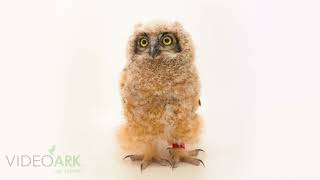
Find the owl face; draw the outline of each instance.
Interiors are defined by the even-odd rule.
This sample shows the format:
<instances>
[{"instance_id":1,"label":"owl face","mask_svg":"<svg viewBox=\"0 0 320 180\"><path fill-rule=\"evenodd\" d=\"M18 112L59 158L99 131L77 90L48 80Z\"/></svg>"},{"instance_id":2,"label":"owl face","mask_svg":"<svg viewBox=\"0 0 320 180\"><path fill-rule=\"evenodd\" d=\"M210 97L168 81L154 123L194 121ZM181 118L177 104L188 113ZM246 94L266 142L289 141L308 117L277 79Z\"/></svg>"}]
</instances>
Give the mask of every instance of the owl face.
<instances>
[{"instance_id":1,"label":"owl face","mask_svg":"<svg viewBox=\"0 0 320 180\"><path fill-rule=\"evenodd\" d=\"M148 62L150 63L174 61L193 61L194 57L194 50L191 38L189 34L185 31L180 23L176 22L154 21L144 24L138 24L135 26L133 34L130 36L128 44L127 55L128 61L131 62L135 61L138 62Z\"/></svg>"},{"instance_id":2,"label":"owl face","mask_svg":"<svg viewBox=\"0 0 320 180\"><path fill-rule=\"evenodd\" d=\"M181 52L181 47L179 43L179 40L175 34L170 32L160 32L159 34L149 33L142 32L144 33L138 35L136 39L135 46L135 53L139 55L144 54L144 55L148 55L152 58L155 58L162 53L173 54Z\"/></svg>"}]
</instances>

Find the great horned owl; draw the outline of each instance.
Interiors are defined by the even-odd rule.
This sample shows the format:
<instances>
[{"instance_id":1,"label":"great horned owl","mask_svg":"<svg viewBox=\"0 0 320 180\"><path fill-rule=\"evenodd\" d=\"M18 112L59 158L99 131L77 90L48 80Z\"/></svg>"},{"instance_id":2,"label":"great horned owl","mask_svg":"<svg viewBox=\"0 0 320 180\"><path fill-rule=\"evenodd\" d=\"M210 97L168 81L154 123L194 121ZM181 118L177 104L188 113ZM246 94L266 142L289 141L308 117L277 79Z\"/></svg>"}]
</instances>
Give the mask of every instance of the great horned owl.
<instances>
[{"instance_id":1,"label":"great horned owl","mask_svg":"<svg viewBox=\"0 0 320 180\"><path fill-rule=\"evenodd\" d=\"M121 126L118 136L121 146L132 154L125 157L135 161L142 161L141 166L141 170L145 169L150 163L155 162L165 165L169 164L173 167L177 167L179 161L198 165L203 162L196 157L201 149L187 150L189 146L197 143L202 125L202 119L196 112L200 104L199 94L200 88L199 79L194 61L194 49L190 35L184 31L182 25L177 22L157 22L135 25L135 29L128 42L127 57L127 63L122 73L120 83L121 93L123 100L124 114L127 121ZM167 148L170 155L169 161L161 152L164 144L171 147Z\"/></svg>"}]
</instances>

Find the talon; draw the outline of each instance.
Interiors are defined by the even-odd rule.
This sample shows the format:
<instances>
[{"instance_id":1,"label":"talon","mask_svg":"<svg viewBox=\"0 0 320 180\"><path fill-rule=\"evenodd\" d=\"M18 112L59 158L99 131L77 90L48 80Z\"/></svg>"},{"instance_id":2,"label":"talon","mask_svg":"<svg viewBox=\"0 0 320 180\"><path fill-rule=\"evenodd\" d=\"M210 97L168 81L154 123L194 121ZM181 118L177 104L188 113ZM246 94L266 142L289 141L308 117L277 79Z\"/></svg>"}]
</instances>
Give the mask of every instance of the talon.
<instances>
[{"instance_id":1,"label":"talon","mask_svg":"<svg viewBox=\"0 0 320 180\"><path fill-rule=\"evenodd\" d=\"M197 149L195 150L205 152L203 149Z\"/></svg>"},{"instance_id":2,"label":"talon","mask_svg":"<svg viewBox=\"0 0 320 180\"><path fill-rule=\"evenodd\" d=\"M204 152L205 151L201 149L197 149L190 151L186 151L183 149L170 149L171 153L172 163L172 168L176 168L178 166L179 162L182 162L192 164L198 166L199 166L201 163L204 168L205 166L204 162L200 159L195 158L195 156L197 156L200 151Z\"/></svg>"},{"instance_id":3,"label":"talon","mask_svg":"<svg viewBox=\"0 0 320 180\"><path fill-rule=\"evenodd\" d=\"M173 162L172 169L177 168L180 161L180 157L178 156L173 156L175 155L172 156Z\"/></svg>"},{"instance_id":4,"label":"talon","mask_svg":"<svg viewBox=\"0 0 320 180\"><path fill-rule=\"evenodd\" d=\"M151 161L147 160L149 161L143 161L140 166L141 172L142 174L142 171L148 167L151 163Z\"/></svg>"},{"instance_id":5,"label":"talon","mask_svg":"<svg viewBox=\"0 0 320 180\"><path fill-rule=\"evenodd\" d=\"M141 170L141 174L143 170L143 163L141 163L140 168Z\"/></svg>"},{"instance_id":6,"label":"talon","mask_svg":"<svg viewBox=\"0 0 320 180\"><path fill-rule=\"evenodd\" d=\"M144 155L140 155L130 154L132 155L128 155L123 158L123 160L128 159L126 158L130 158L132 162L133 161L141 161L140 168L141 172L145 169L151 164L153 163L157 163L161 165L166 166L169 164L172 168L172 166L171 162L167 159L163 158L158 157L160 156L154 155L153 157L146 159L145 160Z\"/></svg>"},{"instance_id":7,"label":"talon","mask_svg":"<svg viewBox=\"0 0 320 180\"><path fill-rule=\"evenodd\" d=\"M130 158L132 162L133 161L142 160L143 156L141 155L128 155L124 157L123 160L127 159L125 158Z\"/></svg>"},{"instance_id":8,"label":"talon","mask_svg":"<svg viewBox=\"0 0 320 180\"><path fill-rule=\"evenodd\" d=\"M166 158L167 163L172 167L172 163L167 159Z\"/></svg>"},{"instance_id":9,"label":"talon","mask_svg":"<svg viewBox=\"0 0 320 180\"><path fill-rule=\"evenodd\" d=\"M188 151L189 156L190 155L193 156L197 156L200 151L202 152L206 152L202 149L194 149L196 150Z\"/></svg>"},{"instance_id":10,"label":"talon","mask_svg":"<svg viewBox=\"0 0 320 180\"><path fill-rule=\"evenodd\" d=\"M205 165L202 160L198 159L195 159L198 161L202 164L205 169Z\"/></svg>"},{"instance_id":11,"label":"talon","mask_svg":"<svg viewBox=\"0 0 320 180\"><path fill-rule=\"evenodd\" d=\"M172 167L172 163L167 159L161 159L165 161Z\"/></svg>"},{"instance_id":12,"label":"talon","mask_svg":"<svg viewBox=\"0 0 320 180\"><path fill-rule=\"evenodd\" d=\"M179 163L174 162L172 166L172 169L179 167L176 165Z\"/></svg>"},{"instance_id":13,"label":"talon","mask_svg":"<svg viewBox=\"0 0 320 180\"><path fill-rule=\"evenodd\" d=\"M124 157L123 160L124 160L129 157L130 157L130 160L133 155L128 155Z\"/></svg>"}]
</instances>

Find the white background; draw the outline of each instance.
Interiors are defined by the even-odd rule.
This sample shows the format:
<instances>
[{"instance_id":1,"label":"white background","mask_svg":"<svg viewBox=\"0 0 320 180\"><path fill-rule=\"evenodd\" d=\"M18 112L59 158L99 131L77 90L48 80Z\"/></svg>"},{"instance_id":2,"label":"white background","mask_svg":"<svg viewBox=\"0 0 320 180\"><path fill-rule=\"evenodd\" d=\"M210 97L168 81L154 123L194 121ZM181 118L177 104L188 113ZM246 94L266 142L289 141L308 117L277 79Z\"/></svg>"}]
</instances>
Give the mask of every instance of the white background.
<instances>
[{"instance_id":1,"label":"white background","mask_svg":"<svg viewBox=\"0 0 320 180\"><path fill-rule=\"evenodd\" d=\"M154 179L213 179L248 180L319 179L320 161L320 81L320 48L319 1L273 0L265 1L243 0L171 1L167 0L151 1L61 0L0 0L0 179ZM206 164L206 168L183 165L173 171L167 167L151 166L141 174L138 164L123 160L115 139L115 132L120 122L124 120L121 114L121 100L118 87L119 74L124 66L126 42L134 24L148 21L153 19L179 20L193 37L197 51L197 62L202 84L202 106L200 111L205 120L205 127L200 146L207 152L200 156ZM4 155L45 154L51 145L56 145L56 152L62 154L80 154L80 173L55 173L52 168L9 167Z\"/></svg>"}]
</instances>

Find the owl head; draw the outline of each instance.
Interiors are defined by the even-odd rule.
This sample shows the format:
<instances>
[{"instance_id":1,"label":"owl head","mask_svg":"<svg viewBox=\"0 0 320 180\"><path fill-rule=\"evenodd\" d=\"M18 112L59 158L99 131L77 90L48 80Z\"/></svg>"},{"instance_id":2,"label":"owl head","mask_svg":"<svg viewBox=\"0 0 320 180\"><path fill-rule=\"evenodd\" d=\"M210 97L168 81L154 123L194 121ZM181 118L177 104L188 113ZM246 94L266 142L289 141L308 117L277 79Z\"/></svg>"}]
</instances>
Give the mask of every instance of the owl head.
<instances>
[{"instance_id":1,"label":"owl head","mask_svg":"<svg viewBox=\"0 0 320 180\"><path fill-rule=\"evenodd\" d=\"M133 34L129 37L128 52L128 60L131 61L137 60L150 62L155 61L165 61L176 60L181 59L191 61L193 60L194 52L192 41L190 36L183 28L181 24L177 22L172 22L154 21L149 23L143 24L140 23L135 26Z\"/></svg>"}]
</instances>

